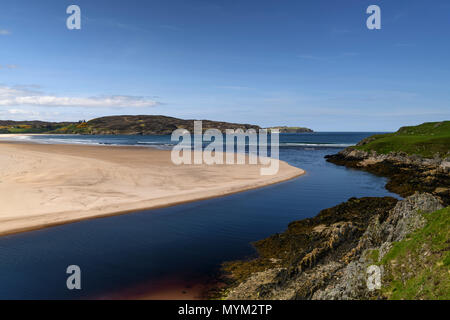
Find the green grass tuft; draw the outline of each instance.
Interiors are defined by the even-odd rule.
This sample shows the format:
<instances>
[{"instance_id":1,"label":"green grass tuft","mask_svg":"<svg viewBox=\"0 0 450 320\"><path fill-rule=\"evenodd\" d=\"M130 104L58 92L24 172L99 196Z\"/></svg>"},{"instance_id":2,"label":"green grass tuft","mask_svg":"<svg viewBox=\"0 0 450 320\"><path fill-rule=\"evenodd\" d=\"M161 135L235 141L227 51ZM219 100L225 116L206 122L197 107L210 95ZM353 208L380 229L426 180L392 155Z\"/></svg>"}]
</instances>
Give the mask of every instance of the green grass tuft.
<instances>
[{"instance_id":1,"label":"green grass tuft","mask_svg":"<svg viewBox=\"0 0 450 320\"><path fill-rule=\"evenodd\" d=\"M383 258L379 264L384 266L385 272L383 278L385 285L382 293L390 299L399 300L426 299L450 299L450 207L425 215L427 223L425 227L411 234L408 238L394 244L392 248Z\"/></svg>"}]
</instances>

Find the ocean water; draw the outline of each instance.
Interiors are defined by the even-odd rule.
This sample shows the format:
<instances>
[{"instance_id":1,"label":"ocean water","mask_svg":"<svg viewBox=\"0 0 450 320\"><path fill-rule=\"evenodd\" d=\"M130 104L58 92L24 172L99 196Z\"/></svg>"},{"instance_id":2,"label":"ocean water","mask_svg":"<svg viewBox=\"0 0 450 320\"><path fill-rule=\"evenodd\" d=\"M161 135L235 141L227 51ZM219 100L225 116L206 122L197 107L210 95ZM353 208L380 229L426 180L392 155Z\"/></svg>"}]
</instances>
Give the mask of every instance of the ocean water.
<instances>
[{"instance_id":1,"label":"ocean water","mask_svg":"<svg viewBox=\"0 0 450 320\"><path fill-rule=\"evenodd\" d=\"M31 140L34 142L48 144L77 144L100 145L120 145L147 146L169 149L179 141L172 141L170 135L151 136L131 135L88 135L84 136L78 135L39 135L37 136L21 136L16 138L22 140ZM375 133L370 133L320 132L315 133L293 134L280 134L280 147L331 147L335 148L342 147L347 147L352 145L359 141L357 137L364 137Z\"/></svg>"},{"instance_id":2,"label":"ocean water","mask_svg":"<svg viewBox=\"0 0 450 320\"><path fill-rule=\"evenodd\" d=\"M389 193L384 187L386 180L368 173L337 166L326 162L323 156L337 152L346 146L351 145L374 133L321 133L308 134L280 134L280 159L307 171L306 175L290 181L225 197L196 202L172 207L80 222L0 238L0 299L66 299L119 297L156 293L168 283L176 282L193 284L216 272L222 262L255 256L255 252L250 243L286 229L287 225L292 221L314 216L321 210L338 204L352 197L396 195ZM122 145L140 145L146 147L171 148L170 136L34 136L29 138L41 143L68 143ZM79 265L82 272L82 290L69 291L66 287L66 268L70 265Z\"/></svg>"}]
</instances>

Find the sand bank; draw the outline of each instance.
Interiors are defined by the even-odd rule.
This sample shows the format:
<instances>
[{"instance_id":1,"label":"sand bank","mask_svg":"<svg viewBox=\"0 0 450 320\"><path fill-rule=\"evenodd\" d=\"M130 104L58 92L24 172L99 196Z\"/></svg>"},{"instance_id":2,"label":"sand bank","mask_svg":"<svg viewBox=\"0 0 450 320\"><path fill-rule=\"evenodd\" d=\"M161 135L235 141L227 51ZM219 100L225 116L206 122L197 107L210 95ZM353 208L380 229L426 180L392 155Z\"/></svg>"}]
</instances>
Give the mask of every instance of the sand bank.
<instances>
[{"instance_id":1,"label":"sand bank","mask_svg":"<svg viewBox=\"0 0 450 320\"><path fill-rule=\"evenodd\" d=\"M73 145L51 145L0 141L0 235L15 233L93 218L162 207L198 200L222 196L285 181L304 174L303 170L291 166L281 160L278 174L271 176L260 176L260 165L186 165L176 166L171 162L170 152L150 148Z\"/></svg>"}]
</instances>

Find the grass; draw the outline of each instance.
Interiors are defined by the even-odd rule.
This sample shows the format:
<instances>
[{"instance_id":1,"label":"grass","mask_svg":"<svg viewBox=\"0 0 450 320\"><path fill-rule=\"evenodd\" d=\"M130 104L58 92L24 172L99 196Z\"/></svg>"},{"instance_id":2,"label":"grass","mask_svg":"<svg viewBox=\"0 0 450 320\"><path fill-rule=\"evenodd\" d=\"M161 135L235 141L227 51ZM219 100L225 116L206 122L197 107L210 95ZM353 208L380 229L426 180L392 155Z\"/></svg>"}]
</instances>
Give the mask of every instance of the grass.
<instances>
[{"instance_id":1,"label":"grass","mask_svg":"<svg viewBox=\"0 0 450 320\"><path fill-rule=\"evenodd\" d=\"M395 133L387 134L375 135L369 138L367 143L354 148L366 151L375 151L380 154L387 154L393 152L404 152L410 155L415 154L427 158L431 158L438 154L442 156L448 156L450 153L450 121L445 121L441 122L425 123L417 126L409 127L403 127Z\"/></svg>"},{"instance_id":2,"label":"grass","mask_svg":"<svg viewBox=\"0 0 450 320\"><path fill-rule=\"evenodd\" d=\"M385 297L395 300L412 300L421 299L432 300L441 299L446 300L450 299L450 207L432 213L424 215L427 221L425 227L413 233L407 238L402 241L395 243L391 249L378 264L384 266L384 272L383 281L384 287L381 291Z\"/></svg>"},{"instance_id":3,"label":"grass","mask_svg":"<svg viewBox=\"0 0 450 320\"><path fill-rule=\"evenodd\" d=\"M368 254L367 258L371 260L374 263L378 262L379 258L379 250L377 249L373 249L368 252Z\"/></svg>"},{"instance_id":4,"label":"grass","mask_svg":"<svg viewBox=\"0 0 450 320\"><path fill-rule=\"evenodd\" d=\"M90 134L92 129L90 128L88 124L84 123L79 123L75 124L71 124L67 126L61 128L55 129L57 130L52 131L52 133L61 134Z\"/></svg>"}]
</instances>

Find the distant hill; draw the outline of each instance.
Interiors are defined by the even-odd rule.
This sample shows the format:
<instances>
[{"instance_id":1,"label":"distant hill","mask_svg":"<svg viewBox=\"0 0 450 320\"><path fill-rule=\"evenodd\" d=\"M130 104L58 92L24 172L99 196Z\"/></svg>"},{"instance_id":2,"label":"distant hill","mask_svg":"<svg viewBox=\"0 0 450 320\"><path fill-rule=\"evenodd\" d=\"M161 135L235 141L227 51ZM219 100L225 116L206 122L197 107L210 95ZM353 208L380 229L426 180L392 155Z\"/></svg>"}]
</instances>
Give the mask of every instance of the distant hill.
<instances>
[{"instance_id":1,"label":"distant hill","mask_svg":"<svg viewBox=\"0 0 450 320\"><path fill-rule=\"evenodd\" d=\"M52 131L74 124L70 122L55 122L33 121L18 121L4 120L0 120L0 134L9 133L44 133Z\"/></svg>"},{"instance_id":2,"label":"distant hill","mask_svg":"<svg viewBox=\"0 0 450 320\"><path fill-rule=\"evenodd\" d=\"M282 126L280 127L273 127L267 128L269 131L274 129L278 129L280 133L310 133L314 132L314 131L308 128L302 127L292 127Z\"/></svg>"},{"instance_id":3,"label":"distant hill","mask_svg":"<svg viewBox=\"0 0 450 320\"><path fill-rule=\"evenodd\" d=\"M58 123L37 121L4 121L0 120L0 133L38 133L61 134L84 134L88 135L93 134L116 135L120 134L125 135L166 135L170 134L177 129L186 129L193 133L194 120L185 120L171 117L147 115L129 116L125 115L123 116L112 116L97 118L89 121L71 122L62 122ZM251 129L260 130L259 126L247 124L242 124L203 120L203 130L215 128L224 132L225 129L241 129L246 130Z\"/></svg>"}]
</instances>

